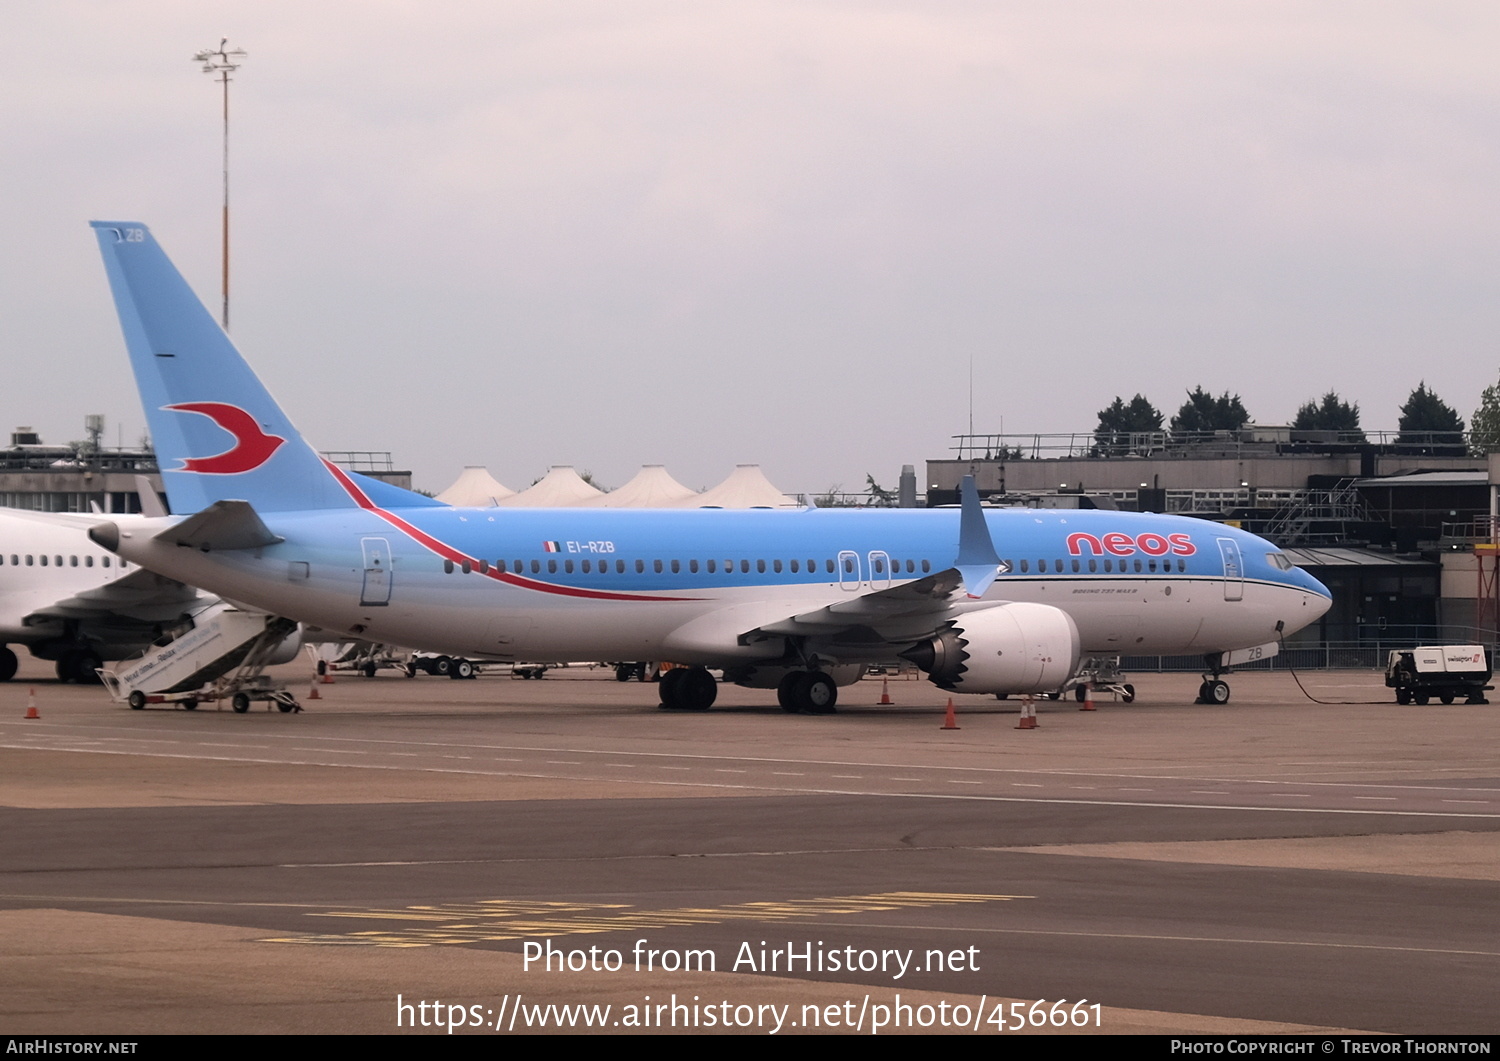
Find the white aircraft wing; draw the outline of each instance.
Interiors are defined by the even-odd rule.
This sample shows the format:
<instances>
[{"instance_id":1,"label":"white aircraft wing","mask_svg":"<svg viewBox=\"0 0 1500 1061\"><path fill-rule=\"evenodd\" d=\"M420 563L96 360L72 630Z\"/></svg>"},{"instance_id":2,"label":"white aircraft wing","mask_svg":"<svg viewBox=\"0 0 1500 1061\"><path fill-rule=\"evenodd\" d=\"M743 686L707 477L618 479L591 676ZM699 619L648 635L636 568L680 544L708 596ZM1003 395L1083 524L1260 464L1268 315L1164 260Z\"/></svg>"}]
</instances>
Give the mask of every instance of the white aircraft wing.
<instances>
[{"instance_id":1,"label":"white aircraft wing","mask_svg":"<svg viewBox=\"0 0 1500 1061\"><path fill-rule=\"evenodd\" d=\"M171 621L204 601L198 590L149 571L138 568L122 577L79 592L48 606L35 609L26 621L29 626L32 617L48 619L103 620L121 619L149 623Z\"/></svg>"}]
</instances>

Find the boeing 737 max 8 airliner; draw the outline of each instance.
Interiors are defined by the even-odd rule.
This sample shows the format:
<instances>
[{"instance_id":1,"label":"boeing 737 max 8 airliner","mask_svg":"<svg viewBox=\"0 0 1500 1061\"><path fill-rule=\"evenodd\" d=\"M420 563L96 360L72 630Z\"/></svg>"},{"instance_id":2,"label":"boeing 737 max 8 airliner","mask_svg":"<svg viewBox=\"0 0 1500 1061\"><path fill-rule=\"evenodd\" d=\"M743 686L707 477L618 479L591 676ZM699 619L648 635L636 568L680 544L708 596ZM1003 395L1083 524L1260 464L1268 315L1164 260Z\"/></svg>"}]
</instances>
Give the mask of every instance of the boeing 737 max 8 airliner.
<instances>
[{"instance_id":1,"label":"boeing 737 max 8 airliner","mask_svg":"<svg viewBox=\"0 0 1500 1061\"><path fill-rule=\"evenodd\" d=\"M144 227L134 222L94 222L172 508L178 516L96 527L93 539L134 563L214 593L356 638L497 659L668 660L683 664L661 683L662 706L701 710L711 705L718 689L709 667L741 685L774 688L789 711L829 711L843 685L869 663L911 658L941 687L964 693L1025 693L1058 689L1074 672L1083 654L1212 653L1266 644L1317 619L1330 606L1328 591L1262 538L1201 520L1152 514L981 509L971 481L959 510L757 510L459 509L342 472L305 442Z\"/></svg>"}]
</instances>

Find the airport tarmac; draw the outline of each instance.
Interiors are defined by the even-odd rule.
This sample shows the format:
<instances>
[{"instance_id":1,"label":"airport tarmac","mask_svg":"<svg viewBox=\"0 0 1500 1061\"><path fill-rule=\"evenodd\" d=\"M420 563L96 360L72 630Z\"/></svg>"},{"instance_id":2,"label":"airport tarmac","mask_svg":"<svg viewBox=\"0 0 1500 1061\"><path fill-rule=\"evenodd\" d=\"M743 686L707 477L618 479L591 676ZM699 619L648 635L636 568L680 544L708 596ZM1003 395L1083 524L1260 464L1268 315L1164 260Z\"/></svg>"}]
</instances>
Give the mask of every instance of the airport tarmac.
<instances>
[{"instance_id":1,"label":"airport tarmac","mask_svg":"<svg viewBox=\"0 0 1500 1061\"><path fill-rule=\"evenodd\" d=\"M946 696L924 681L891 681L887 708L877 680L842 690L838 715L787 716L769 693L726 687L710 713L660 713L653 687L574 667L534 681L341 676L301 713L125 709L98 689L56 684L28 660L19 679L0 688L0 1028L8 1033L437 1032L429 1018L538 1032L537 1020L595 1022L597 1029L807 1031L967 1029L1005 1035L1040 1013L1075 1033L1494 1033L1500 930L1500 769L1493 742L1497 706L1396 706L1374 672L1323 672L1303 677L1318 698L1378 704L1311 704L1286 673L1235 674L1229 706L1192 705L1196 675L1137 675L1135 704L1041 702L1037 730L1017 730L1018 702L958 697L958 730L940 730ZM563 956L550 971L525 956L548 941ZM23 720L31 681L41 719ZM564 1015L546 1005L611 1007Z\"/></svg>"}]
</instances>

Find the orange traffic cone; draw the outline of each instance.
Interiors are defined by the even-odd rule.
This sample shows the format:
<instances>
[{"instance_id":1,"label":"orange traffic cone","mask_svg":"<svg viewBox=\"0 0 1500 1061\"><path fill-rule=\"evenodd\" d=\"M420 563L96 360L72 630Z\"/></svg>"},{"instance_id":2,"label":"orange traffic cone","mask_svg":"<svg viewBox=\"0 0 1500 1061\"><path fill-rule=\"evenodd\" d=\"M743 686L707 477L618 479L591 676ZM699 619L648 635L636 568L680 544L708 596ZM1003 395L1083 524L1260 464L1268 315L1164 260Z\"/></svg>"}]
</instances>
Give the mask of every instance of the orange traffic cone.
<instances>
[{"instance_id":1,"label":"orange traffic cone","mask_svg":"<svg viewBox=\"0 0 1500 1061\"><path fill-rule=\"evenodd\" d=\"M1092 682L1086 682L1083 687L1085 693L1083 702L1080 711L1093 711L1097 710L1093 698L1093 687Z\"/></svg>"},{"instance_id":2,"label":"orange traffic cone","mask_svg":"<svg viewBox=\"0 0 1500 1061\"><path fill-rule=\"evenodd\" d=\"M945 723L939 728L945 730L957 730L961 728L957 725L953 699L951 697L947 700Z\"/></svg>"},{"instance_id":3,"label":"orange traffic cone","mask_svg":"<svg viewBox=\"0 0 1500 1061\"><path fill-rule=\"evenodd\" d=\"M889 694L888 687L888 678L883 676L882 683L882 693L877 705L892 705L893 703Z\"/></svg>"},{"instance_id":4,"label":"orange traffic cone","mask_svg":"<svg viewBox=\"0 0 1500 1061\"><path fill-rule=\"evenodd\" d=\"M34 686L29 689L27 709L24 718L30 720L39 720L41 716L36 706Z\"/></svg>"},{"instance_id":5,"label":"orange traffic cone","mask_svg":"<svg viewBox=\"0 0 1500 1061\"><path fill-rule=\"evenodd\" d=\"M310 690L307 699L312 700L317 700L321 699L321 695L317 687L317 680L315 678L310 681Z\"/></svg>"},{"instance_id":6,"label":"orange traffic cone","mask_svg":"<svg viewBox=\"0 0 1500 1061\"><path fill-rule=\"evenodd\" d=\"M1022 700L1022 710L1017 729L1028 730L1038 728L1034 702L1030 696L1024 696Z\"/></svg>"}]
</instances>

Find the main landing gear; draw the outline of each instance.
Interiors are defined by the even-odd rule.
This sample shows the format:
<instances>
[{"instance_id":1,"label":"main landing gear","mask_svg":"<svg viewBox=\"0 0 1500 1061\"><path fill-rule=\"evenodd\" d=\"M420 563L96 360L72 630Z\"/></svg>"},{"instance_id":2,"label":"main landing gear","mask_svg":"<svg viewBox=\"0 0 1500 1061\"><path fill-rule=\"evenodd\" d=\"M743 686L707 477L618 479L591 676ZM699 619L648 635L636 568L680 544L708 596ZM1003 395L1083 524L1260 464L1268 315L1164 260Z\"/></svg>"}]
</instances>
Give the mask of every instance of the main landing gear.
<instances>
[{"instance_id":1,"label":"main landing gear","mask_svg":"<svg viewBox=\"0 0 1500 1061\"><path fill-rule=\"evenodd\" d=\"M779 703L788 713L819 714L834 714L837 698L837 686L829 675L819 671L791 671L782 678L777 689Z\"/></svg>"},{"instance_id":2,"label":"main landing gear","mask_svg":"<svg viewBox=\"0 0 1500 1061\"><path fill-rule=\"evenodd\" d=\"M705 711L711 707L717 697L717 682L707 669L702 667L672 668L662 674L658 686L662 710Z\"/></svg>"}]
</instances>

